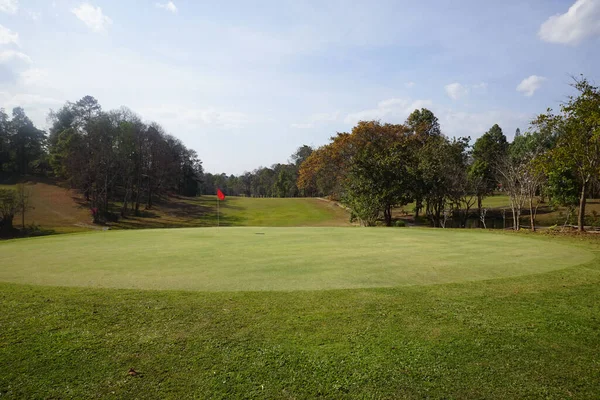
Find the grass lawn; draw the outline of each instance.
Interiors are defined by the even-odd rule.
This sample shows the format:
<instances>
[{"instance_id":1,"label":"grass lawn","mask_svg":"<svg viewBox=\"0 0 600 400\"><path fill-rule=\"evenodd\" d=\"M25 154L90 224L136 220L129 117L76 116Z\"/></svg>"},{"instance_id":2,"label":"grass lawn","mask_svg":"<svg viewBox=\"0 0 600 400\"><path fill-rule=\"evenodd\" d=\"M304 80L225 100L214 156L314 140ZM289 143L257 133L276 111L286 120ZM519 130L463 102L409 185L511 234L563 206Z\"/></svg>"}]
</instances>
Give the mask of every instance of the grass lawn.
<instances>
[{"instance_id":1,"label":"grass lawn","mask_svg":"<svg viewBox=\"0 0 600 400\"><path fill-rule=\"evenodd\" d=\"M301 198L289 199L229 197L220 204L221 226L350 226L348 212L334 203L315 198ZM25 185L31 195L30 199L32 208L25 213L25 224L39 226L44 233L66 233L83 232L102 228L91 225L91 214L82 197L75 191L66 189L57 185L52 181L34 177ZM204 227L217 225L216 196L189 197L172 196L157 202L151 210L141 209L142 216L130 216L115 223L109 224L111 229L167 228L178 227ZM16 189L16 184L0 184L0 188ZM15 226L21 226L21 215L17 215L14 220ZM119 212L120 203L115 203L113 211Z\"/></svg>"},{"instance_id":2,"label":"grass lawn","mask_svg":"<svg viewBox=\"0 0 600 400\"><path fill-rule=\"evenodd\" d=\"M348 212L334 203L316 198L253 198L228 196L219 206L221 226L276 226L281 227L304 226L350 226ZM129 217L111 225L112 228L123 229L142 228L189 227L206 227L217 226L217 196L202 196L197 198L181 197L171 197L168 202L163 202L152 209L144 211L142 217Z\"/></svg>"},{"instance_id":3,"label":"grass lawn","mask_svg":"<svg viewBox=\"0 0 600 400\"><path fill-rule=\"evenodd\" d=\"M0 270L0 281L59 286L80 286L149 289L177 289L210 291L307 290L418 285L476 280L539 273L583 263L594 258L592 253L573 247L515 236L465 230L457 231L424 229L294 228L190 228L186 229L121 231L15 240L2 244L0 248L6 266Z\"/></svg>"},{"instance_id":4,"label":"grass lawn","mask_svg":"<svg viewBox=\"0 0 600 400\"><path fill-rule=\"evenodd\" d=\"M597 398L600 379L600 244L599 240L534 235L406 229L297 229L297 239L286 229L263 229L265 235L255 235L256 228L150 231L93 233L30 239L0 243L0 252L13 255L0 261L1 280L32 283L0 283L0 397L9 398L417 398ZM284 254L309 252L329 259L316 269L306 262L295 263ZM187 278L170 280L185 260L177 252L197 246L202 251L187 259ZM131 257L129 266L95 260L107 248L120 257ZM233 291L208 291L207 280L229 282ZM96 287L191 288L204 291L110 289ZM88 269L90 279L86 283L70 263ZM194 281L198 266L214 275ZM336 248L325 251L322 239L328 237ZM167 256L177 267L152 261ZM350 289L292 290L343 286ZM50 287L62 283L89 287ZM144 256L136 263L128 252ZM193 262L197 258L218 261L213 263ZM70 252L52 251L56 247L68 247ZM52 245L52 240L64 240L64 246ZM359 231L364 244L352 238ZM431 272L448 266L443 274ZM139 374L127 375L130 367ZM162 233L163 241L151 236ZM283 245L288 251L275 251Z\"/></svg>"}]
</instances>

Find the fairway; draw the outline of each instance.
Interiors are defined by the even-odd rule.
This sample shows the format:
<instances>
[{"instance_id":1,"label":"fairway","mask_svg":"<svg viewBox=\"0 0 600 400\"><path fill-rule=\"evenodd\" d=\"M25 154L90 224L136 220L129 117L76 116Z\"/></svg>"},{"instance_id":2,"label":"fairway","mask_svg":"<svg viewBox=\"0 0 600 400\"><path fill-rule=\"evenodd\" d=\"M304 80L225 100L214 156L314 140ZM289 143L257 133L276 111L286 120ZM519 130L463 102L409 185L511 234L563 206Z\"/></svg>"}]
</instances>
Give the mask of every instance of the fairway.
<instances>
[{"instance_id":1,"label":"fairway","mask_svg":"<svg viewBox=\"0 0 600 400\"><path fill-rule=\"evenodd\" d=\"M49 237L12 241L0 244L3 256L0 281L39 285L170 290L223 291L309 290L405 286L481 280L542 273L584 263L593 259L592 253L575 247L507 234L446 230L414 229L306 228L187 228L175 229L105 232Z\"/></svg>"}]
</instances>

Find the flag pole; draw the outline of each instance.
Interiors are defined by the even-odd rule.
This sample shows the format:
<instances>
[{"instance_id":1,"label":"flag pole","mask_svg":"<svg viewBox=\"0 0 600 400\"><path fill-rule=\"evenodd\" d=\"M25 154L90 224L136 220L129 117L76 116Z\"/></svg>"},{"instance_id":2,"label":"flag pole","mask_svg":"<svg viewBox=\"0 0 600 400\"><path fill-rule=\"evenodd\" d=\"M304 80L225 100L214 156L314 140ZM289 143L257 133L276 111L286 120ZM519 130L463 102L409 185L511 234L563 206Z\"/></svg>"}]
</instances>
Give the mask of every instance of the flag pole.
<instances>
[{"instance_id":1,"label":"flag pole","mask_svg":"<svg viewBox=\"0 0 600 400\"><path fill-rule=\"evenodd\" d=\"M219 229L220 221L219 204L220 200L219 202L219 198L217 195L217 208L218 224L217 226Z\"/></svg>"}]
</instances>

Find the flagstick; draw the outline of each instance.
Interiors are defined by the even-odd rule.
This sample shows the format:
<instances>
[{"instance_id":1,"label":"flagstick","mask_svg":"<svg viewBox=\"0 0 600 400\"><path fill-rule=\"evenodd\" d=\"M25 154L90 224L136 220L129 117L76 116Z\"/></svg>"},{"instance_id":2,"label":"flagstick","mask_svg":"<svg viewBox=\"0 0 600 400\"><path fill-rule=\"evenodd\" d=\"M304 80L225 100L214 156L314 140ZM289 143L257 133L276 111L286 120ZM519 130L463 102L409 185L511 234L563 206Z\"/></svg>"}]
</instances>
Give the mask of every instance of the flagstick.
<instances>
[{"instance_id":1,"label":"flagstick","mask_svg":"<svg viewBox=\"0 0 600 400\"><path fill-rule=\"evenodd\" d=\"M218 223L217 227L219 228L220 222L219 205L219 201L220 203L218 196L217 197L217 211L218 219Z\"/></svg>"}]
</instances>

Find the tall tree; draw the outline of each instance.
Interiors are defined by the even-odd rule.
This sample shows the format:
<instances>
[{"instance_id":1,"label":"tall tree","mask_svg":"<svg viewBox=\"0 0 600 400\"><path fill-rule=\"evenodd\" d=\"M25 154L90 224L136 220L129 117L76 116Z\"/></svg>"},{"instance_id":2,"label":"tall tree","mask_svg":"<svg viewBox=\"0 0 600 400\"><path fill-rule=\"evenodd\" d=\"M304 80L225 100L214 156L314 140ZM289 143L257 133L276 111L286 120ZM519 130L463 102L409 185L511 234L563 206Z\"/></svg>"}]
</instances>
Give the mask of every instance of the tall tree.
<instances>
[{"instance_id":1,"label":"tall tree","mask_svg":"<svg viewBox=\"0 0 600 400\"><path fill-rule=\"evenodd\" d=\"M473 160L469 172L473 179L480 179L481 183L477 188L477 201L478 213L481 214L482 202L484 197L492 193L497 187L498 182L497 173L499 163L504 160L508 149L508 143L506 137L499 125L495 124L492 128L475 141L473 148L472 155Z\"/></svg>"},{"instance_id":2,"label":"tall tree","mask_svg":"<svg viewBox=\"0 0 600 400\"><path fill-rule=\"evenodd\" d=\"M584 231L585 221L586 201L591 184L598 179L600 172L600 92L598 87L594 86L585 78L575 79L573 86L579 94L570 96L566 102L560 106L560 114L554 114L551 109L545 114L540 115L536 121L538 125L547 126L557 135L556 147L551 151L551 160L555 169L559 171L570 170L577 181L579 187L578 230Z\"/></svg>"}]
</instances>

